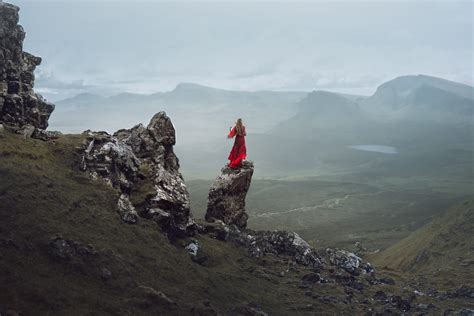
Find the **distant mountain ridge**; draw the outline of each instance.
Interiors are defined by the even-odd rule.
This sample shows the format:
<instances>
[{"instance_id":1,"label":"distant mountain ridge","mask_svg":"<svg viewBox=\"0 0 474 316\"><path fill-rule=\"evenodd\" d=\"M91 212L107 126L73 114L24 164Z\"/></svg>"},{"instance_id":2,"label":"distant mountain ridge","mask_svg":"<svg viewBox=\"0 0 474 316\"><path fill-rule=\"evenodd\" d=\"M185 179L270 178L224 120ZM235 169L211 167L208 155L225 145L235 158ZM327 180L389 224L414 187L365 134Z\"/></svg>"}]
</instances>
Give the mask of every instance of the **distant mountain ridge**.
<instances>
[{"instance_id":1,"label":"distant mountain ridge","mask_svg":"<svg viewBox=\"0 0 474 316\"><path fill-rule=\"evenodd\" d=\"M468 116L473 114L474 106L474 88L470 86L455 82L439 78L423 75L407 76L398 77L379 86L374 94L361 102L361 107L369 113L375 114L392 116L392 118L413 119L431 119L441 121L447 113L452 119L463 120ZM452 114L459 115L455 118Z\"/></svg>"}]
</instances>

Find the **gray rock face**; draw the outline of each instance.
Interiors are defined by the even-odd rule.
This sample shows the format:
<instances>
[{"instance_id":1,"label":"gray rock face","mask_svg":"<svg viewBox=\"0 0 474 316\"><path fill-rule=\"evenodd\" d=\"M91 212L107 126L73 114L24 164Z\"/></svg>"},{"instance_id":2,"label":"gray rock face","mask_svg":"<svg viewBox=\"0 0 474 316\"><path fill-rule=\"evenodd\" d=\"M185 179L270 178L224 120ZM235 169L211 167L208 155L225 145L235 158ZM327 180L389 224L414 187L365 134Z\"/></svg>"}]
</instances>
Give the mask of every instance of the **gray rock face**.
<instances>
[{"instance_id":1,"label":"gray rock face","mask_svg":"<svg viewBox=\"0 0 474 316\"><path fill-rule=\"evenodd\" d=\"M220 220L227 224L234 224L240 228L246 228L248 217L245 207L245 198L249 188L254 170L253 162L248 161L244 161L240 167L236 169L232 169L227 166L221 169L221 173L216 179L210 189L208 199L207 211L205 217L207 221Z\"/></svg>"},{"instance_id":2,"label":"gray rock face","mask_svg":"<svg viewBox=\"0 0 474 316\"><path fill-rule=\"evenodd\" d=\"M283 231L251 231L251 232L241 234L240 239L247 247L250 258L251 257L257 258L262 257L267 254L280 255L286 255L290 256L298 263L315 269L319 269L322 263L321 259L315 250L304 240L296 233Z\"/></svg>"},{"instance_id":3,"label":"gray rock face","mask_svg":"<svg viewBox=\"0 0 474 316\"><path fill-rule=\"evenodd\" d=\"M243 230L239 230L235 225L227 225L219 219L211 223L205 223L202 227L202 232L222 241L226 241L233 242L246 248L250 258L260 258L266 255L276 255L289 256L297 263L319 270L323 263L322 259L314 248L313 248L296 233L284 231L255 231L247 229Z\"/></svg>"},{"instance_id":4,"label":"gray rock face","mask_svg":"<svg viewBox=\"0 0 474 316\"><path fill-rule=\"evenodd\" d=\"M170 237L191 234L195 229L195 223L191 216L190 211L189 193L179 170L179 161L173 151L173 146L175 142L175 131L170 119L165 112L159 112L151 120L147 128L140 124L130 129L122 129L111 135L104 132L87 132L87 140L82 149L81 169L89 172L93 179L101 178L106 180L110 185L120 190L121 194L118 203L118 210L123 220L129 223L135 223L138 219L137 215L154 220L168 233Z\"/></svg>"},{"instance_id":5,"label":"gray rock face","mask_svg":"<svg viewBox=\"0 0 474 316\"><path fill-rule=\"evenodd\" d=\"M25 37L25 32L20 24L18 26L19 16L19 8L13 5L2 2L0 2L0 122L10 125L21 127L25 125L31 125L37 128L46 129L48 125L48 120L51 114L54 109L54 105L45 101L41 95L37 94L33 91L34 81L34 70L41 62L41 58L32 55L23 51L23 41Z\"/></svg>"},{"instance_id":6,"label":"gray rock face","mask_svg":"<svg viewBox=\"0 0 474 316\"><path fill-rule=\"evenodd\" d=\"M350 273L354 273L359 267L362 263L362 259L353 253L345 250L335 249L328 248L326 251L329 257L331 263L337 266L342 268Z\"/></svg>"}]
</instances>

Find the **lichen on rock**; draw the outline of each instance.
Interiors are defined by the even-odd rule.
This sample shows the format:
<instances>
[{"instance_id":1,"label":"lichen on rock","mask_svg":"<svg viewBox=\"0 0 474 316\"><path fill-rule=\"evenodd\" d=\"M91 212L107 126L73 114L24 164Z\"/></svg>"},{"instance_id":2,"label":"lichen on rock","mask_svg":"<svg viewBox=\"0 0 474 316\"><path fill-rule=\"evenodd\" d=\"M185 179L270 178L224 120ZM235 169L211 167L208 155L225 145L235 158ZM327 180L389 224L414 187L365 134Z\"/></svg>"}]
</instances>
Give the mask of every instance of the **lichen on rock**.
<instances>
[{"instance_id":1,"label":"lichen on rock","mask_svg":"<svg viewBox=\"0 0 474 316\"><path fill-rule=\"evenodd\" d=\"M170 237L187 235L193 233L196 225L190 214L189 194L179 169L179 161L172 148L175 143L175 131L171 121L165 112L158 112L151 120L147 128L140 124L130 129L122 129L111 135L105 132L85 132L87 138L81 150L81 169L88 172L95 179L102 178L122 193L118 203L119 212L123 220L129 223L136 222L135 214L154 220L163 228Z\"/></svg>"},{"instance_id":2,"label":"lichen on rock","mask_svg":"<svg viewBox=\"0 0 474 316\"><path fill-rule=\"evenodd\" d=\"M19 8L8 3L0 2L0 122L9 125L13 127L20 128L26 125L30 125L38 129L46 129L48 125L48 120L51 114L54 109L54 105L48 102L40 95L34 92L33 88L35 79L34 72L35 68L41 63L41 58L23 51L23 42L26 34L21 25L18 25L19 17Z\"/></svg>"}]
</instances>

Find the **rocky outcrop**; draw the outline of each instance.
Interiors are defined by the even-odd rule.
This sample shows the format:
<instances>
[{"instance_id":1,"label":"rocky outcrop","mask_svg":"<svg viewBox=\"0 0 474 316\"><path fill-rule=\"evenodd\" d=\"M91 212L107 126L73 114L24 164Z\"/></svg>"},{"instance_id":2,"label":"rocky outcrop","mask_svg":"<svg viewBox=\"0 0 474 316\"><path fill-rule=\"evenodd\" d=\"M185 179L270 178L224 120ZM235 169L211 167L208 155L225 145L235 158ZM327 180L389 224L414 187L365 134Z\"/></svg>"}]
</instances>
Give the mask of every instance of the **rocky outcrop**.
<instances>
[{"instance_id":1,"label":"rocky outcrop","mask_svg":"<svg viewBox=\"0 0 474 316\"><path fill-rule=\"evenodd\" d=\"M139 216L154 220L163 228L170 237L192 234L196 226L191 216L190 211L189 193L179 170L179 162L173 150L175 142L175 131L170 119L165 112L159 112L151 120L147 128L140 124L130 129L122 129L111 135L105 132L94 132L86 131L87 138L81 151L81 168L89 173L93 179L103 178L111 185L121 192L117 207L119 213L124 222L135 223Z\"/></svg>"},{"instance_id":2,"label":"rocky outcrop","mask_svg":"<svg viewBox=\"0 0 474 316\"><path fill-rule=\"evenodd\" d=\"M316 251L304 240L296 233L284 231L255 231L247 229L241 231L235 224L227 225L219 219L211 223L204 223L201 228L202 232L220 240L232 242L245 247L250 258L261 258L267 255L282 256L286 256L291 257L293 261L316 270L320 268L322 264L322 259Z\"/></svg>"},{"instance_id":3,"label":"rocky outcrop","mask_svg":"<svg viewBox=\"0 0 474 316\"><path fill-rule=\"evenodd\" d=\"M207 211L205 217L207 221L220 220L227 224L234 224L240 228L246 228L248 217L245 207L245 198L250 185L254 169L253 163L245 160L239 168L233 169L227 166L221 169L221 173L216 179L212 185L209 192Z\"/></svg>"},{"instance_id":4,"label":"rocky outcrop","mask_svg":"<svg viewBox=\"0 0 474 316\"><path fill-rule=\"evenodd\" d=\"M40 95L33 91L34 81L34 70L41 62L41 58L32 55L23 51L23 41L25 37L25 32L20 24L18 26L19 16L19 8L13 5L5 3L0 1L0 123L18 127L29 125L39 129L46 129L48 125L48 120L54 108L53 104L49 103Z\"/></svg>"}]
</instances>

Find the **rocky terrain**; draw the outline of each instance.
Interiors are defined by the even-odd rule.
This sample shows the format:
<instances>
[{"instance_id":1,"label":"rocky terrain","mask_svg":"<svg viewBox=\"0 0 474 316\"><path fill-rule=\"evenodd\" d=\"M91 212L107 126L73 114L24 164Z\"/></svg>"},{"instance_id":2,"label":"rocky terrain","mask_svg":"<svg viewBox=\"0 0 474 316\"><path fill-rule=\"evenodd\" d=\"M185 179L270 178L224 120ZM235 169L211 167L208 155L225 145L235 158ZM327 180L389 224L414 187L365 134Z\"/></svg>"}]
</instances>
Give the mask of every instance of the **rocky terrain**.
<instances>
[{"instance_id":1,"label":"rocky terrain","mask_svg":"<svg viewBox=\"0 0 474 316\"><path fill-rule=\"evenodd\" d=\"M173 151L173 146L176 142L174 127L166 113L160 112L153 117L146 128L140 124L128 130L120 130L113 135L102 132L85 132L87 138L80 150L81 160L81 169L88 172L92 179L103 178L112 186L118 189L121 194L118 200L117 207L122 219L129 223L137 223L139 215L157 222L167 233L170 238L192 234L195 229L195 224L190 214L189 195L182 176L179 171L179 161Z\"/></svg>"},{"instance_id":2,"label":"rocky terrain","mask_svg":"<svg viewBox=\"0 0 474 316\"><path fill-rule=\"evenodd\" d=\"M51 114L54 109L54 105L46 101L38 94L33 91L34 79L34 70L41 62L41 58L32 55L23 51L23 41L25 37L25 32L22 26L18 25L19 17L19 8L7 3L0 3L0 121L5 124L11 125L15 127L23 127L27 125L42 129L46 129L48 125L48 120Z\"/></svg>"},{"instance_id":3,"label":"rocky terrain","mask_svg":"<svg viewBox=\"0 0 474 316\"><path fill-rule=\"evenodd\" d=\"M45 131L48 117L54 107L31 107L32 85L30 80L29 92L18 97L14 107L3 105L0 123L0 285L0 315L87 315L92 314L149 315L259 315L366 314L371 315L394 314L422 314L471 315L473 311L473 289L471 284L452 285L431 295L388 266L380 269L367 261L370 257L361 245L349 251L335 248L315 249L296 233L284 231L258 231L247 229L245 199L254 169L252 162L246 162L236 170L224 168L210 189L206 221L192 218L188 190L179 170L179 161L173 150L176 140L175 131L170 118L163 112L156 113L146 127L140 124L113 134L89 131L76 135L63 135ZM0 2L3 34L24 34L18 26L18 8ZM14 57L7 55L8 61L19 62Z\"/></svg>"}]
</instances>

